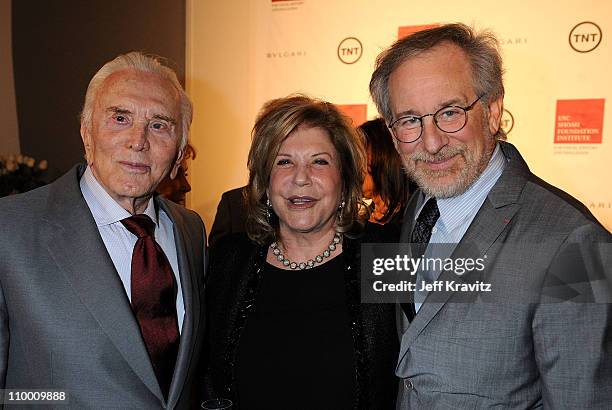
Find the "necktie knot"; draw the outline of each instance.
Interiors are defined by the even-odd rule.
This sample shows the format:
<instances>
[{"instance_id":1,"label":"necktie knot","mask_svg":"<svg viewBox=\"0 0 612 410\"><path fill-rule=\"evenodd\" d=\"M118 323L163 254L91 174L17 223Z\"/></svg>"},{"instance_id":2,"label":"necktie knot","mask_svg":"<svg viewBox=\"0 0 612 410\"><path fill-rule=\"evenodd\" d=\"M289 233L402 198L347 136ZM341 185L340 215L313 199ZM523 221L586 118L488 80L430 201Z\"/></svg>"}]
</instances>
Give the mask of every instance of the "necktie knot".
<instances>
[{"instance_id":1,"label":"necktie knot","mask_svg":"<svg viewBox=\"0 0 612 410\"><path fill-rule=\"evenodd\" d=\"M148 215L144 214L137 214L125 219L121 220L121 223L133 234L140 238L149 236L153 237L155 229L155 224Z\"/></svg>"},{"instance_id":2,"label":"necktie knot","mask_svg":"<svg viewBox=\"0 0 612 410\"><path fill-rule=\"evenodd\" d=\"M440 215L438 205L437 207L437 202L435 198L430 198L425 205L421 211L417 219L421 223L433 227L437 221Z\"/></svg>"},{"instance_id":3,"label":"necktie knot","mask_svg":"<svg viewBox=\"0 0 612 410\"><path fill-rule=\"evenodd\" d=\"M421 211L414 226L412 234L411 242L416 243L427 244L430 239L433 227L436 223L440 215L436 199L431 197L424 206Z\"/></svg>"}]
</instances>

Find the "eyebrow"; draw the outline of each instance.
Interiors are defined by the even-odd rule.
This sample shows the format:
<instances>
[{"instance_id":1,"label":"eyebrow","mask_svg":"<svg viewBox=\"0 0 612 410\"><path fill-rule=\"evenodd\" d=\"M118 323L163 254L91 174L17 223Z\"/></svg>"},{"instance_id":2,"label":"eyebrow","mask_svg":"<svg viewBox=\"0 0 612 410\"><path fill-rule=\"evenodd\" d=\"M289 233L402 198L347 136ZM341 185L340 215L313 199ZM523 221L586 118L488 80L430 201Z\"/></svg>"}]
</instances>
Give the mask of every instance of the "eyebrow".
<instances>
[{"instance_id":1,"label":"eyebrow","mask_svg":"<svg viewBox=\"0 0 612 410\"><path fill-rule=\"evenodd\" d=\"M133 114L130 110L116 106L112 106L106 109L107 112L118 114ZM177 121L173 118L162 114L156 114L151 118L165 121L174 125L176 125Z\"/></svg>"},{"instance_id":2,"label":"eyebrow","mask_svg":"<svg viewBox=\"0 0 612 410\"><path fill-rule=\"evenodd\" d=\"M159 114L157 114L153 116L153 118L162 120L175 125L176 124L176 120L174 118Z\"/></svg>"},{"instance_id":3,"label":"eyebrow","mask_svg":"<svg viewBox=\"0 0 612 410\"><path fill-rule=\"evenodd\" d=\"M311 157L313 157L322 155L326 155L330 157L332 157L332 155L330 153L326 152L319 152L311 155ZM276 155L279 156L289 157L293 156L291 154L283 153L280 152Z\"/></svg>"},{"instance_id":4,"label":"eyebrow","mask_svg":"<svg viewBox=\"0 0 612 410\"><path fill-rule=\"evenodd\" d=\"M111 106L106 109L107 112L119 114L132 114L132 112L130 110L122 108L115 106Z\"/></svg>"},{"instance_id":5,"label":"eyebrow","mask_svg":"<svg viewBox=\"0 0 612 410\"><path fill-rule=\"evenodd\" d=\"M438 104L432 113L436 113L439 109L450 106L457 106L461 104L465 104L464 100L460 97L456 97L442 102L442 103ZM395 118L398 118L409 115L418 116L424 115L412 110L407 110L399 113L395 115Z\"/></svg>"}]
</instances>

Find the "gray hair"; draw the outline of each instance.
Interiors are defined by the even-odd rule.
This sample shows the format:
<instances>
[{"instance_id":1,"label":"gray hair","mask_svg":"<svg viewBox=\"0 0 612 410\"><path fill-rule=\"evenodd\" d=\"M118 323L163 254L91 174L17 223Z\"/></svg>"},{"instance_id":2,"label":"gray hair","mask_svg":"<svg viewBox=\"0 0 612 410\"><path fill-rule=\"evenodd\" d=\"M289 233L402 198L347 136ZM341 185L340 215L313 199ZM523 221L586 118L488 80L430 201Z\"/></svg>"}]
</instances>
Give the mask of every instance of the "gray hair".
<instances>
[{"instance_id":1,"label":"gray hair","mask_svg":"<svg viewBox=\"0 0 612 410\"><path fill-rule=\"evenodd\" d=\"M81 114L81 123L87 128L91 127L92 123L92 117L94 104L100 89L105 80L113 73L129 69L158 74L172 83L174 87L178 92L180 97L181 127L182 131L180 149L183 149L187 145L190 126L191 124L193 111L192 104L180 83L174 71L163 63L163 59L158 56L150 56L136 51L121 55L103 65L92 78L87 88L84 105Z\"/></svg>"},{"instance_id":2,"label":"gray hair","mask_svg":"<svg viewBox=\"0 0 612 410\"><path fill-rule=\"evenodd\" d=\"M459 47L467 54L471 67L473 89L478 96L483 95L483 102L489 103L504 96L503 75L503 65L498 42L494 34L488 31L476 32L466 24L456 23L442 26L418 32L397 41L386 50L379 54L376 60L375 69L370 82L370 92L378 110L388 124L393 121L393 113L390 106L388 83L390 75L403 63L410 58L417 56L421 53L427 51L444 42L452 43ZM500 128L495 138L505 139L505 132Z\"/></svg>"}]
</instances>

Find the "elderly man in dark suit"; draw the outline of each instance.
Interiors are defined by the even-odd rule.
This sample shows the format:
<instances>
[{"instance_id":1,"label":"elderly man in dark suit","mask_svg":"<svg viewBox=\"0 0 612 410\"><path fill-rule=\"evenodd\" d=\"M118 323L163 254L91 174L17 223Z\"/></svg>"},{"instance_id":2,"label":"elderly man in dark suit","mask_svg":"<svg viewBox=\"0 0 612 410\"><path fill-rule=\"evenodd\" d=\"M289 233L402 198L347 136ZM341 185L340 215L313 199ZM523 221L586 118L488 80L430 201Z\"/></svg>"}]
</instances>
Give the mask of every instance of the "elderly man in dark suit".
<instances>
[{"instance_id":1,"label":"elderly man in dark suit","mask_svg":"<svg viewBox=\"0 0 612 410\"><path fill-rule=\"evenodd\" d=\"M60 389L72 408L193 408L195 395L196 367L201 348L204 323L202 305L206 239L203 223L197 214L154 195L157 185L166 175L175 176L185 148L192 115L192 107L174 72L154 58L133 52L109 61L94 75L87 90L81 123L81 131L88 165L77 166L53 183L28 193L2 199L0 203L0 224L4 233L0 238L0 389Z\"/></svg>"},{"instance_id":2,"label":"elderly man in dark suit","mask_svg":"<svg viewBox=\"0 0 612 410\"><path fill-rule=\"evenodd\" d=\"M418 272L413 303L405 303L401 317L405 325L396 373L404 382L398 405L399 409L527 408L541 407L559 409L608 408L612 402L612 341L610 291L611 236L579 202L533 175L514 145L499 140L504 136L499 124L503 109L502 63L493 34L476 32L462 24L450 24L417 33L397 42L379 56L370 84L372 96L394 136L407 173L420 186L407 205L401 241L411 243L413 258L432 255L459 262L471 257L484 263L484 268L467 273L432 267Z\"/></svg>"}]
</instances>

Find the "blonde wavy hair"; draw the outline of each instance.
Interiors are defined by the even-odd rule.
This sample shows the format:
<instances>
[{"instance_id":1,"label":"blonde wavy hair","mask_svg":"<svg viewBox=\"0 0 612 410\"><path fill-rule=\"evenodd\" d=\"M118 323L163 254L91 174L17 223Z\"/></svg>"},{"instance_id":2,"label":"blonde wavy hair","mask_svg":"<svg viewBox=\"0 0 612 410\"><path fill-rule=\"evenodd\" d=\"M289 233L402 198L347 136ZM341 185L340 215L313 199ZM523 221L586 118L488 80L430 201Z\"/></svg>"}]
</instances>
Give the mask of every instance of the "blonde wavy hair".
<instances>
[{"instance_id":1,"label":"blonde wavy hair","mask_svg":"<svg viewBox=\"0 0 612 410\"><path fill-rule=\"evenodd\" d=\"M358 232L363 225L359 215L362 205L362 188L366 164L366 155L362 139L353 127L350 119L344 115L331 103L298 94L269 101L262 107L252 131L252 142L248 157L249 181L245 191L246 215L246 227L248 236L254 241L261 244L267 244L274 240L277 234L278 220L275 216L267 218L267 191L273 165L281 145L291 132L303 125L310 127L318 127L328 132L332 143L338 153L342 182L342 197L345 205L338 214L336 225L339 232L352 233Z\"/></svg>"}]
</instances>

